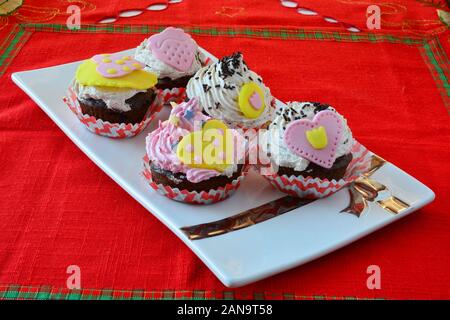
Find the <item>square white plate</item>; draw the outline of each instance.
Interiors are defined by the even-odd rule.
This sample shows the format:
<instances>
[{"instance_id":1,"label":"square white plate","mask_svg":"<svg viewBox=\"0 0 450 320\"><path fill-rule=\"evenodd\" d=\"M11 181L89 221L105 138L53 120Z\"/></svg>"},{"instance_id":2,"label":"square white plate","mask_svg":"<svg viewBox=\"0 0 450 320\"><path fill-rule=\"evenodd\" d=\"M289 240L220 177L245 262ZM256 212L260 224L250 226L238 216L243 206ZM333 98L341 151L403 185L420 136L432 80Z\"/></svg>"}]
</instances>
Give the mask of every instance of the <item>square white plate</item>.
<instances>
[{"instance_id":1,"label":"square white plate","mask_svg":"<svg viewBox=\"0 0 450 320\"><path fill-rule=\"evenodd\" d=\"M153 122L143 133L131 139L115 140L93 134L83 126L62 100L80 62L12 74L13 81L32 98L74 143L95 163L133 197L176 234L212 271L228 287L238 287L262 279L305 263L329 253L405 216L434 200L434 193L426 186L390 163L386 164L374 174L373 178L387 186L392 193L410 205L408 209L396 215L390 214L374 203L370 203L367 211L360 217L340 212L349 202L348 191L344 189L329 197L312 203L259 224L240 230L214 237L191 241L179 228L222 219L284 196L284 194L274 190L263 178L251 172L238 191L230 198L220 203L204 206L183 204L163 197L150 188L141 175L142 167L142 157L145 153L145 138L148 132L154 129L157 121ZM165 108L156 118L167 118L169 108ZM120 160L120 154L128 156L125 162ZM207 53L212 60L217 59Z\"/></svg>"}]
</instances>

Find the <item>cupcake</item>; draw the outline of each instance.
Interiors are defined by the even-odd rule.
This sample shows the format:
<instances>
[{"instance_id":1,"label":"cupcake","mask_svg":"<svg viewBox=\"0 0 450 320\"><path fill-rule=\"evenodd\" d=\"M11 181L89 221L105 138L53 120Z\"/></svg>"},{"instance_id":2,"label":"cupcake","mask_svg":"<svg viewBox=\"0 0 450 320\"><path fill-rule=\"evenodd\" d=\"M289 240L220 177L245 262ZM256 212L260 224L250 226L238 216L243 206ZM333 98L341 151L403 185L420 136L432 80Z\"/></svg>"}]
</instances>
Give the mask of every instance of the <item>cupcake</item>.
<instances>
[{"instance_id":1,"label":"cupcake","mask_svg":"<svg viewBox=\"0 0 450 320\"><path fill-rule=\"evenodd\" d=\"M158 75L158 83L156 87L164 92L164 96L172 98L167 100L173 100L176 95L179 101L183 101L185 97L185 89L187 84L190 79L203 65L206 58L199 50L197 43L186 33L182 29L170 27L146 39L136 48L135 55L135 59L146 65L145 69Z\"/></svg>"},{"instance_id":2,"label":"cupcake","mask_svg":"<svg viewBox=\"0 0 450 320\"><path fill-rule=\"evenodd\" d=\"M237 189L243 176L244 166L235 160L235 144L234 133L223 122L213 119L203 114L196 98L173 107L169 119L159 123L158 128L150 133L146 139L146 156L144 164L146 168L145 175L154 189L175 200L194 203L210 203L219 201L224 199Z\"/></svg>"},{"instance_id":3,"label":"cupcake","mask_svg":"<svg viewBox=\"0 0 450 320\"><path fill-rule=\"evenodd\" d=\"M263 127L271 121L274 114L274 100L271 95L269 88L264 85L263 80L259 75L251 71L243 59L243 55L237 52L199 70L189 82L187 86L187 94L188 98L197 97L204 112L206 114L216 119L220 119L232 128L257 129Z\"/></svg>"},{"instance_id":4,"label":"cupcake","mask_svg":"<svg viewBox=\"0 0 450 320\"><path fill-rule=\"evenodd\" d=\"M322 196L330 194L337 190L336 186L343 186L348 172L348 168L353 159L352 150L354 143L353 136L345 118L340 115L333 107L325 104L309 102L291 102L285 107L277 110L275 118L265 133L263 142L260 146L270 160L274 174L264 175L277 188L288 193L301 196ZM333 187L327 191L327 186Z\"/></svg>"},{"instance_id":5,"label":"cupcake","mask_svg":"<svg viewBox=\"0 0 450 320\"><path fill-rule=\"evenodd\" d=\"M145 66L126 54L116 53L114 54L99 54L83 62L78 68L73 82L68 95L77 101L71 101L76 107L80 114L95 118L95 121L102 121L101 126L105 123L114 124L123 124L128 127L145 122L158 110L159 104L156 91L154 87L157 82L157 76L153 73L142 70Z\"/></svg>"}]
</instances>

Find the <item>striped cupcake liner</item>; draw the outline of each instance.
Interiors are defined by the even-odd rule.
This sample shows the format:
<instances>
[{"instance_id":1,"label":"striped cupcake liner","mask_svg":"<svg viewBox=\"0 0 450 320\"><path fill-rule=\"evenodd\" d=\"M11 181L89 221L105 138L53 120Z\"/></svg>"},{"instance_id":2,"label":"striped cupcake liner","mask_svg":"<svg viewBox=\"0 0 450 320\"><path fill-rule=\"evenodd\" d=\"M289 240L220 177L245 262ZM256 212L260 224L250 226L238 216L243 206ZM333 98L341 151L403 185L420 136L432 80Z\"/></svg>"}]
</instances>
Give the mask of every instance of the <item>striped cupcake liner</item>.
<instances>
[{"instance_id":1,"label":"striped cupcake liner","mask_svg":"<svg viewBox=\"0 0 450 320\"><path fill-rule=\"evenodd\" d=\"M363 146L359 143L355 141L351 151L353 156L352 160L348 166L346 173L343 179L337 180L332 180L300 176L291 176L274 174L262 176L275 188L287 194L303 198L314 199L326 197L338 191L358 178L362 174L368 171L370 167L371 157L371 153Z\"/></svg>"},{"instance_id":2,"label":"striped cupcake liner","mask_svg":"<svg viewBox=\"0 0 450 320\"><path fill-rule=\"evenodd\" d=\"M200 204L202 205L216 203L224 200L233 194L240 186L246 174L246 171L244 167L243 174L236 179L222 187L205 191L198 192L196 191L182 190L165 185L155 183L152 178L151 170L149 166L149 160L147 154L143 159L144 168L142 174L152 189L156 191L160 194L176 201L192 204Z\"/></svg>"},{"instance_id":3,"label":"striped cupcake liner","mask_svg":"<svg viewBox=\"0 0 450 320\"><path fill-rule=\"evenodd\" d=\"M165 89L160 89L158 90L161 95L162 102L163 104L167 104L171 102L174 102L178 104L183 102L186 98L187 97L186 92L186 88L180 87L179 88Z\"/></svg>"},{"instance_id":4,"label":"striped cupcake liner","mask_svg":"<svg viewBox=\"0 0 450 320\"><path fill-rule=\"evenodd\" d=\"M107 137L117 139L129 138L137 135L144 130L147 126L155 117L162 107L162 101L161 94L158 92L144 120L137 124L125 123L112 123L102 120L90 115L83 114L75 92L70 87L67 92L67 96L63 97L64 102L77 117L84 126L90 131L96 134Z\"/></svg>"}]
</instances>

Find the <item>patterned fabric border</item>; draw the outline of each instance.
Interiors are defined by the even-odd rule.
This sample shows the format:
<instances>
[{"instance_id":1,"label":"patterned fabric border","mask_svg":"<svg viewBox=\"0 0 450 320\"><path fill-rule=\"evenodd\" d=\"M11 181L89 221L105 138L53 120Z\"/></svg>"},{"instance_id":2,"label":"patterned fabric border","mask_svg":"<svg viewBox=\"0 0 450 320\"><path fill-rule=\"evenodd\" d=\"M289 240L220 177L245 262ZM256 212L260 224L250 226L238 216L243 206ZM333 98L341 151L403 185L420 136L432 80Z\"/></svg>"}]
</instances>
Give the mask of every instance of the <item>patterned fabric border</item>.
<instances>
[{"instance_id":1,"label":"patterned fabric border","mask_svg":"<svg viewBox=\"0 0 450 320\"><path fill-rule=\"evenodd\" d=\"M33 32L24 28L19 25L15 25L12 30L7 36L3 43L1 44L0 49L0 76L4 74L7 68L20 50L24 44L25 45L32 33Z\"/></svg>"},{"instance_id":2,"label":"patterned fabric border","mask_svg":"<svg viewBox=\"0 0 450 320\"><path fill-rule=\"evenodd\" d=\"M185 26L181 25L179 26L189 33L201 36L221 36L277 39L323 40L357 42L380 42L401 43L409 45L419 45L423 44L423 37L417 37L385 34L363 33L357 33L337 31L322 31L306 29L270 28L266 28L250 27L246 28L236 27L231 28L203 26L199 27ZM79 30L68 30L64 24L22 24L21 27L33 31L79 33L120 33L143 34L156 33L161 31L167 27L166 25L159 26L141 25L100 25L96 24L90 25L82 25Z\"/></svg>"},{"instance_id":3,"label":"patterned fabric border","mask_svg":"<svg viewBox=\"0 0 450 320\"><path fill-rule=\"evenodd\" d=\"M401 44L418 47L425 62L428 66L443 100L446 109L450 115L450 88L448 80L448 58L437 37L418 37L386 34L364 33L356 33L337 31L321 31L306 29L268 28L260 28L256 27L246 28L235 27L231 28L205 27L180 26L190 33L200 36L218 36L241 37L270 39L299 40L335 41L348 42L366 42L373 43L384 42L396 44ZM159 32L167 26L131 25L82 25L79 30L70 30L63 24L21 24L14 28L0 47L0 76L4 74L9 65L33 32L95 33L117 33L146 34Z\"/></svg>"},{"instance_id":4,"label":"patterned fabric border","mask_svg":"<svg viewBox=\"0 0 450 320\"><path fill-rule=\"evenodd\" d=\"M248 293L239 293L231 291L215 291L193 290L170 290L156 291L134 290L93 289L88 289L72 290L64 288L57 288L49 286L32 286L10 285L0 285L0 299L5 300L241 300L245 299L258 300L368 300L373 298L362 298L349 296L305 295L297 295L293 293L287 293L273 294L260 292Z\"/></svg>"},{"instance_id":5,"label":"patterned fabric border","mask_svg":"<svg viewBox=\"0 0 450 320\"><path fill-rule=\"evenodd\" d=\"M14 25L14 26L11 30L1 42L0 45L0 54L4 51L5 47L7 47L8 46L10 42L12 37L14 37L14 33L15 35L20 27L19 25Z\"/></svg>"},{"instance_id":6,"label":"patterned fabric border","mask_svg":"<svg viewBox=\"0 0 450 320\"><path fill-rule=\"evenodd\" d=\"M447 56L438 38L434 38L428 42L424 43L424 45L419 49L422 56L432 75L443 100L446 109L448 114L450 115L450 86L449 82L450 76L450 72L449 68L450 64Z\"/></svg>"}]
</instances>

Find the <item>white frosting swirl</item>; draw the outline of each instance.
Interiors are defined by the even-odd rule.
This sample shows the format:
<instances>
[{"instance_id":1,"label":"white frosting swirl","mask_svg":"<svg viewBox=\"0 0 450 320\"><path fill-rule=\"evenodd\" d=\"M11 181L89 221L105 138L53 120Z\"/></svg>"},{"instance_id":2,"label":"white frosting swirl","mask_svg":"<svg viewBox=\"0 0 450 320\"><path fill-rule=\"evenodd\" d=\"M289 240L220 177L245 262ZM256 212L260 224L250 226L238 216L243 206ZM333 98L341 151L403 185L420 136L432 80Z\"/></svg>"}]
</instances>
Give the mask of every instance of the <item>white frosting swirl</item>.
<instances>
[{"instance_id":1,"label":"white frosting swirl","mask_svg":"<svg viewBox=\"0 0 450 320\"><path fill-rule=\"evenodd\" d=\"M271 106L272 98L270 91L264 84L261 77L257 74L249 69L240 53L236 53L231 56L226 57L213 64L200 69L190 81L187 86L187 94L189 98L197 97L205 112L212 117L223 121L232 127L256 128L260 127L272 119L274 111ZM240 109L238 102L239 95L242 85L251 81L258 83L264 93L264 98L266 106L261 116L255 119L250 119L245 117Z\"/></svg>"},{"instance_id":2,"label":"white frosting swirl","mask_svg":"<svg viewBox=\"0 0 450 320\"><path fill-rule=\"evenodd\" d=\"M330 110L335 112L343 119L344 125L344 130L336 152L336 158L350 153L353 143L353 136L345 118L340 115L333 107L319 103L307 102L289 102L286 107L277 110L277 116L270 126L268 131L265 133L264 140L261 146L266 153L270 153L270 158L276 165L286 167L292 168L297 171L304 171L308 166L310 161L295 154L286 146L284 139L284 133L288 124L293 121L304 118L312 120L317 112L324 110Z\"/></svg>"},{"instance_id":3,"label":"white frosting swirl","mask_svg":"<svg viewBox=\"0 0 450 320\"><path fill-rule=\"evenodd\" d=\"M197 49L192 63L189 69L185 71L181 71L176 69L169 65L163 62L153 55L152 50L148 46L148 39L146 39L136 48L135 55L135 59L145 64L146 66L144 70L156 73L160 79L168 77L173 80L186 76L190 76L194 74L202 67L202 62L206 60L205 56Z\"/></svg>"},{"instance_id":4,"label":"white frosting swirl","mask_svg":"<svg viewBox=\"0 0 450 320\"><path fill-rule=\"evenodd\" d=\"M115 88L92 86L86 86L74 81L72 88L79 99L87 99L91 98L97 100L103 100L105 103L107 108L117 111L124 112L132 110L130 106L126 101L138 93L142 92L146 92L146 90L139 90L127 88Z\"/></svg>"}]
</instances>

